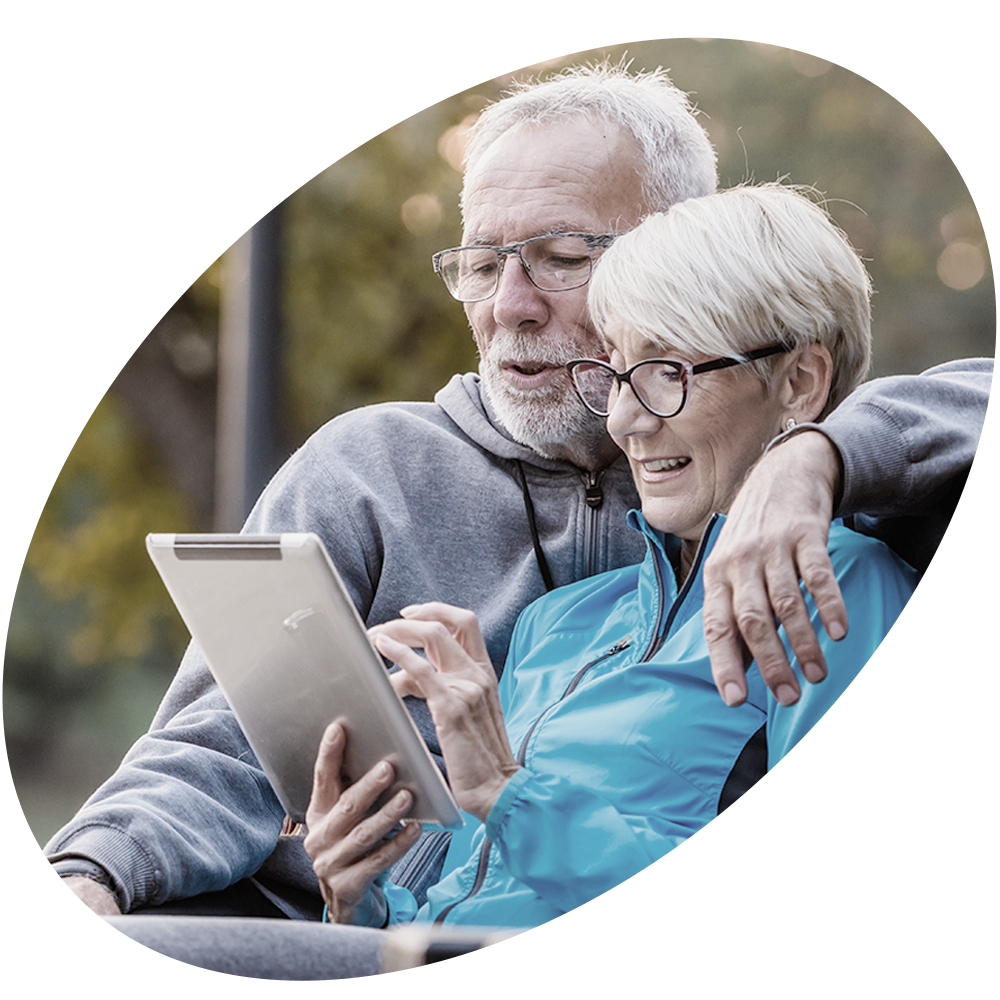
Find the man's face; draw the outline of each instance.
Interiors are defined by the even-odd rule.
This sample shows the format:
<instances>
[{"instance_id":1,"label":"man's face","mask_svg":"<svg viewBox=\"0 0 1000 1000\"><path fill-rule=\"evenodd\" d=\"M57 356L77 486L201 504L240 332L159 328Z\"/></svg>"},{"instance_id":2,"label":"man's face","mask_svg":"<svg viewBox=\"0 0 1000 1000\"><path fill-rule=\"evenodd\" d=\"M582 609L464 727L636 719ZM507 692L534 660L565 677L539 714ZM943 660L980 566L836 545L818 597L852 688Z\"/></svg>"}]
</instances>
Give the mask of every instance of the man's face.
<instances>
[{"instance_id":1,"label":"man's face","mask_svg":"<svg viewBox=\"0 0 1000 1000\"><path fill-rule=\"evenodd\" d=\"M559 125L514 130L495 141L466 179L464 244L507 245L536 236L558 232L621 233L637 225L644 213L641 197L641 158L633 138L614 129L581 119ZM495 411L514 438L549 457L567 459L585 467L597 467L609 458L603 419L592 416L577 399L563 365L569 360L601 352L586 309L587 286L560 292L545 292L533 286L516 257L507 257L497 292L489 300L465 305L481 357L480 374Z\"/></svg>"}]
</instances>

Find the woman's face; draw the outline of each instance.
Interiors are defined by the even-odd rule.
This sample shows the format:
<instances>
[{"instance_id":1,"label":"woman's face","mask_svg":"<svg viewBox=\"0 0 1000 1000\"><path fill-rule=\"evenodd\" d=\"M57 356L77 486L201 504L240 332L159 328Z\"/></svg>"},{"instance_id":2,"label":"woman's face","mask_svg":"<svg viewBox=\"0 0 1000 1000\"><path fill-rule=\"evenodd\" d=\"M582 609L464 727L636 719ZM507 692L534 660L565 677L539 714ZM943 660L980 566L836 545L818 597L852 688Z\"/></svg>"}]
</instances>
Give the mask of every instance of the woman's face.
<instances>
[{"instance_id":1,"label":"woman's face","mask_svg":"<svg viewBox=\"0 0 1000 1000\"><path fill-rule=\"evenodd\" d=\"M640 404L628 385L622 386L607 422L609 433L628 457L641 501L643 515L651 526L688 541L697 542L714 512L726 513L746 473L762 453L763 447L781 430L782 406L751 371L739 366L693 376L685 407L678 415L667 419L653 415ZM614 321L603 333L612 365L621 372L645 359L664 358L696 364L711 358L668 350Z\"/></svg>"}]
</instances>

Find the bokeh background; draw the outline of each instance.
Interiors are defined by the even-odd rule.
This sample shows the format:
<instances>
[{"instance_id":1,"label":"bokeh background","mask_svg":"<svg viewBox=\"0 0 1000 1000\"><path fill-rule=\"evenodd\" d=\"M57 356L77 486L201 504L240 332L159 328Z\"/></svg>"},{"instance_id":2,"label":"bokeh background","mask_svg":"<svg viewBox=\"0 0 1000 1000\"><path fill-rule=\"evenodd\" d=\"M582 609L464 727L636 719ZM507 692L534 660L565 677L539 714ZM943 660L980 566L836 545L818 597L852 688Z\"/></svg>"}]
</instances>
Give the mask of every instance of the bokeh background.
<instances>
[{"instance_id":1,"label":"bokeh background","mask_svg":"<svg viewBox=\"0 0 1000 1000\"><path fill-rule=\"evenodd\" d=\"M216 408L221 304L228 271L223 258L191 285L143 341L84 427L42 513L15 596L4 663L2 711L9 759L20 803L40 843L66 820L145 728L187 642L186 634L144 551L146 532L210 530L215 522ZM892 97L845 69L796 51L731 40L666 40L595 50L511 73L519 78L606 56L631 59L633 69L667 67L677 85L692 94L719 155L720 185L779 179L814 185L831 199L828 208L866 258L874 281L875 348L872 375L916 371L955 357L994 354L996 328L993 277L978 215L959 174L932 135ZM431 253L459 242L458 196L463 131L485 103L501 95L509 76L456 95L376 137L290 195L281 207L282 335L279 454L288 454L316 427L345 409L393 398L429 399L453 372L475 368L476 358L463 313L430 270Z\"/></svg>"}]
</instances>

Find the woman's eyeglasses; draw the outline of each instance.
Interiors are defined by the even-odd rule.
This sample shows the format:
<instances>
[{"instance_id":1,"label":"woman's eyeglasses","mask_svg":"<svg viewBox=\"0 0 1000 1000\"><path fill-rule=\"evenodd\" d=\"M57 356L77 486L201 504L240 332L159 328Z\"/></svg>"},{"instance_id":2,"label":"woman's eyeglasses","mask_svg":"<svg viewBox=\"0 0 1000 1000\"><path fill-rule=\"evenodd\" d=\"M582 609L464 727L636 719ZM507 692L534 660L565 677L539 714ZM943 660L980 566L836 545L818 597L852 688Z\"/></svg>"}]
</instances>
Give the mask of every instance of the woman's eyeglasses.
<instances>
[{"instance_id":1,"label":"woman's eyeglasses","mask_svg":"<svg viewBox=\"0 0 1000 1000\"><path fill-rule=\"evenodd\" d=\"M616 403L622 383L628 383L639 402L651 413L662 418L670 418L680 413L687 401L691 380L694 375L744 364L793 349L787 344L774 344L746 352L739 358L721 358L695 365L685 362L662 359L650 359L639 362L625 372L620 372L609 364L595 359L583 359L571 361L566 366L578 395L586 407L597 416L607 417Z\"/></svg>"}]
</instances>

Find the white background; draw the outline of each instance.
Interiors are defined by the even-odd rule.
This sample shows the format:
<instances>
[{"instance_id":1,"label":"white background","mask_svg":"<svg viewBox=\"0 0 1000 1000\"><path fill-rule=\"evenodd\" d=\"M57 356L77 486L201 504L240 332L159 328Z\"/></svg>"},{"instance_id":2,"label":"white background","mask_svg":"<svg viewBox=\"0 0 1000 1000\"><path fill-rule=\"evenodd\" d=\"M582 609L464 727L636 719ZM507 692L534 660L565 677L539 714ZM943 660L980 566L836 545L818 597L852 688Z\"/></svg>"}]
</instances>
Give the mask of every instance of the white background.
<instances>
[{"instance_id":1,"label":"white background","mask_svg":"<svg viewBox=\"0 0 1000 1000\"><path fill-rule=\"evenodd\" d=\"M980 210L988 238L996 232L994 53L984 5L960 0L927 16L879 2L842 2L819 11L717 2L709 15L678 4L532 4L352 4L305 2L42 3L6 7L0 62L4 105L3 376L4 555L0 570L0 617L6 621L30 536L52 483L90 413L134 348L184 289L260 216L324 167L375 134L441 98L512 69L575 51L647 38L736 37L793 47L839 63L888 91L919 117L955 160ZM76 903L48 871L21 815L6 769L0 767L0 815L6 882L3 937L6 980L49 995L61 987L167 996L183 988L376 996L460 989L487 996L554 988L585 997L649 989L678 996L976 996L995 984L996 913L994 714L998 688L993 626L997 616L995 508L1000 430L994 405L960 511L925 580L868 669L793 756L723 817L651 869L581 910L482 955L406 974L337 984L274 984L218 976L162 959L116 934Z\"/></svg>"}]
</instances>

